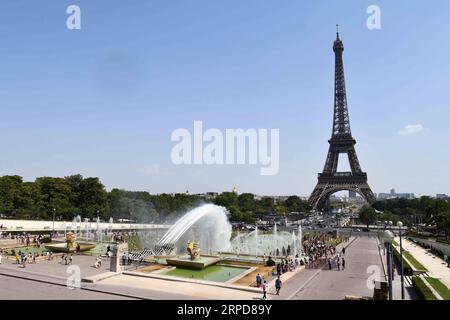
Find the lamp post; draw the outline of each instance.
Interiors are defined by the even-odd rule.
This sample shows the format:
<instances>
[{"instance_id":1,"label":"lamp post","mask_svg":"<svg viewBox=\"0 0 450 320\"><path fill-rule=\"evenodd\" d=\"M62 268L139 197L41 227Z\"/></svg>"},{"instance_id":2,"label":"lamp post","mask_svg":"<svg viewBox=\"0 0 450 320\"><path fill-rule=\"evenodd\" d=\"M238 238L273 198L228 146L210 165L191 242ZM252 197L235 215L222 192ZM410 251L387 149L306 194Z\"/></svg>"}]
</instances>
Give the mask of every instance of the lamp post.
<instances>
[{"instance_id":1,"label":"lamp post","mask_svg":"<svg viewBox=\"0 0 450 320\"><path fill-rule=\"evenodd\" d=\"M383 233L383 239L384 237L384 233L387 229L388 223L388 221L384 221L384 229L385 231ZM384 245L383 248L383 254L387 253L386 252L386 245Z\"/></svg>"},{"instance_id":2,"label":"lamp post","mask_svg":"<svg viewBox=\"0 0 450 320\"><path fill-rule=\"evenodd\" d=\"M403 224L400 220L399 222L398 220L397 225L399 228L399 237L400 251L401 269L401 299L403 300L405 299L404 286L404 277L403 260L403 256L402 237L402 230Z\"/></svg>"},{"instance_id":3,"label":"lamp post","mask_svg":"<svg viewBox=\"0 0 450 320\"><path fill-rule=\"evenodd\" d=\"M391 244L393 240L394 237L391 231L386 230L383 235L384 242L387 249L386 256L387 254L387 259L388 279L389 299L389 300L393 300L392 283L392 257Z\"/></svg>"},{"instance_id":4,"label":"lamp post","mask_svg":"<svg viewBox=\"0 0 450 320\"><path fill-rule=\"evenodd\" d=\"M54 207L53 210L53 225L52 230L53 228L52 235L54 235L55 230L54 226L55 222L55 213L56 209Z\"/></svg>"}]
</instances>

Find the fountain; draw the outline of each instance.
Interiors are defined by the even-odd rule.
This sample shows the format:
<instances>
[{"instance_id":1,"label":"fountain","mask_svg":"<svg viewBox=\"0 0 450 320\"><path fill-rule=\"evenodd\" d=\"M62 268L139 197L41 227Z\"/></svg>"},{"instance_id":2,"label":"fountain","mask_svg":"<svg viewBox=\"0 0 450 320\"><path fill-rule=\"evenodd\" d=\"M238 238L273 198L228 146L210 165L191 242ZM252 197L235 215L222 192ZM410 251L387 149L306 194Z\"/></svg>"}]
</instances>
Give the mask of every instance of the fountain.
<instances>
[{"instance_id":1,"label":"fountain","mask_svg":"<svg viewBox=\"0 0 450 320\"><path fill-rule=\"evenodd\" d=\"M99 226L100 221L99 217L97 217L96 222L96 228L97 242L101 242L101 235L100 224Z\"/></svg>"},{"instance_id":2,"label":"fountain","mask_svg":"<svg viewBox=\"0 0 450 320\"><path fill-rule=\"evenodd\" d=\"M255 247L254 245L255 251L255 256L257 259L258 255L258 245L259 247L258 238L258 227L256 226L254 233L255 243Z\"/></svg>"},{"instance_id":3,"label":"fountain","mask_svg":"<svg viewBox=\"0 0 450 320\"><path fill-rule=\"evenodd\" d=\"M278 231L275 224L273 232L260 232L260 230L255 230L246 234L237 236L231 241L231 245L234 254L242 255L243 254L254 256L263 256L264 254L274 256L278 256L281 251L281 248L292 244L292 234L285 231Z\"/></svg>"},{"instance_id":4,"label":"fountain","mask_svg":"<svg viewBox=\"0 0 450 320\"><path fill-rule=\"evenodd\" d=\"M172 247L174 248L181 238L189 231L191 236L199 243L206 246L206 251L225 251L230 249L231 225L228 221L226 209L222 207L211 204L205 204L188 212L177 221L155 245L155 249ZM205 232L206 229L210 232ZM208 242L208 237L210 238Z\"/></svg>"},{"instance_id":5,"label":"fountain","mask_svg":"<svg viewBox=\"0 0 450 320\"><path fill-rule=\"evenodd\" d=\"M292 233L292 237L291 239L292 245L291 247L293 251L291 253L292 255L296 255L297 253L297 239L298 241L296 234L295 236L295 232L293 229Z\"/></svg>"},{"instance_id":6,"label":"fountain","mask_svg":"<svg viewBox=\"0 0 450 320\"><path fill-rule=\"evenodd\" d=\"M77 237L81 237L81 219L80 215L77 215L75 219L75 226L76 230L75 233Z\"/></svg>"},{"instance_id":7,"label":"fountain","mask_svg":"<svg viewBox=\"0 0 450 320\"><path fill-rule=\"evenodd\" d=\"M87 251L93 249L96 245L92 243L82 242L76 242L74 233L73 233L69 231L66 234L64 243L56 243L46 244L45 247L48 250L54 252L60 252L69 253L77 251L81 252L83 251Z\"/></svg>"},{"instance_id":8,"label":"fountain","mask_svg":"<svg viewBox=\"0 0 450 320\"><path fill-rule=\"evenodd\" d=\"M74 217L71 223L69 230L75 232L76 230L76 217Z\"/></svg>"},{"instance_id":9,"label":"fountain","mask_svg":"<svg viewBox=\"0 0 450 320\"><path fill-rule=\"evenodd\" d=\"M112 235L113 225L113 217L110 217L109 221L108 230L108 235L110 236Z\"/></svg>"},{"instance_id":10,"label":"fountain","mask_svg":"<svg viewBox=\"0 0 450 320\"><path fill-rule=\"evenodd\" d=\"M303 249L303 236L301 224L299 224L298 231L299 250L299 256L301 256Z\"/></svg>"},{"instance_id":11,"label":"fountain","mask_svg":"<svg viewBox=\"0 0 450 320\"><path fill-rule=\"evenodd\" d=\"M201 270L207 267L215 264L221 260L221 258L217 256L200 256L200 250L197 243L193 242L188 242L187 247L188 257L178 257L170 258L166 259L167 264L183 269L190 269Z\"/></svg>"},{"instance_id":12,"label":"fountain","mask_svg":"<svg viewBox=\"0 0 450 320\"><path fill-rule=\"evenodd\" d=\"M85 223L84 221L85 232L85 236L86 240L89 240L89 231L90 233L89 226L89 219L87 218L84 219Z\"/></svg>"}]
</instances>

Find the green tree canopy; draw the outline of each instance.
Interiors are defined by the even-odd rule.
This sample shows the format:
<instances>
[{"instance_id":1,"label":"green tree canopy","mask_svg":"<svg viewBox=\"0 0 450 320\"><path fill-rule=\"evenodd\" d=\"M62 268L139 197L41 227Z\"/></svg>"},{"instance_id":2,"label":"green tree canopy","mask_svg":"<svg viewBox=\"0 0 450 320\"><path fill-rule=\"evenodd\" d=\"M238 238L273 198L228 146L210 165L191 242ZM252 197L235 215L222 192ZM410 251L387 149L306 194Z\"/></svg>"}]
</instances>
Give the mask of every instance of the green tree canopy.
<instances>
[{"instance_id":1,"label":"green tree canopy","mask_svg":"<svg viewBox=\"0 0 450 320\"><path fill-rule=\"evenodd\" d=\"M359 210L359 220L363 223L367 225L368 228L370 226L368 225L375 223L377 220L377 214L375 210L375 209L365 205Z\"/></svg>"}]
</instances>

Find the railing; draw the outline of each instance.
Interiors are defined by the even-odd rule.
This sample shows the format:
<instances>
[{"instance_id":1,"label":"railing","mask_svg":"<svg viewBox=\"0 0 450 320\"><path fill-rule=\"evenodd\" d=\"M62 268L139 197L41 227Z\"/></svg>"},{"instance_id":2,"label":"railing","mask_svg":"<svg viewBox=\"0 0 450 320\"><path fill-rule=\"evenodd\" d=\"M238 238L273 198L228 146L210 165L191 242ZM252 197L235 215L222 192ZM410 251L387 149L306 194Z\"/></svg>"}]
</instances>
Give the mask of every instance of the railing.
<instances>
[{"instance_id":1,"label":"railing","mask_svg":"<svg viewBox=\"0 0 450 320\"><path fill-rule=\"evenodd\" d=\"M337 172L332 175L334 176L339 176L337 177L346 176L352 176L352 172Z\"/></svg>"}]
</instances>

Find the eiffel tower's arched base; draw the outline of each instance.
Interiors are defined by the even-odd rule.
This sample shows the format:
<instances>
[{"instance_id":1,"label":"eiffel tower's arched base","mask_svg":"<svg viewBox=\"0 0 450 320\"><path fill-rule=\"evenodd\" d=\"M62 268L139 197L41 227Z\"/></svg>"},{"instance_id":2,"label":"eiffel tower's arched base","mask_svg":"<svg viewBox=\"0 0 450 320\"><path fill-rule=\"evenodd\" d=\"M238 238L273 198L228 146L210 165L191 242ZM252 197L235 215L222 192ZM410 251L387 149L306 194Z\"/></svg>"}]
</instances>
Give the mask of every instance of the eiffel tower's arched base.
<instances>
[{"instance_id":1,"label":"eiffel tower's arched base","mask_svg":"<svg viewBox=\"0 0 450 320\"><path fill-rule=\"evenodd\" d=\"M360 195L370 204L374 203L376 200L374 195L366 180L365 175L361 176L347 177L339 177L333 176L328 179L321 174L319 177L319 181L312 193L309 199L310 204L317 210L323 210L325 206L326 202L330 197L333 194L340 191L354 191Z\"/></svg>"}]
</instances>

